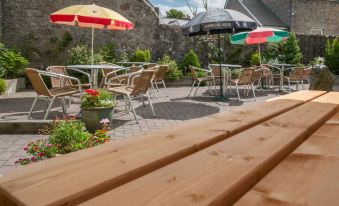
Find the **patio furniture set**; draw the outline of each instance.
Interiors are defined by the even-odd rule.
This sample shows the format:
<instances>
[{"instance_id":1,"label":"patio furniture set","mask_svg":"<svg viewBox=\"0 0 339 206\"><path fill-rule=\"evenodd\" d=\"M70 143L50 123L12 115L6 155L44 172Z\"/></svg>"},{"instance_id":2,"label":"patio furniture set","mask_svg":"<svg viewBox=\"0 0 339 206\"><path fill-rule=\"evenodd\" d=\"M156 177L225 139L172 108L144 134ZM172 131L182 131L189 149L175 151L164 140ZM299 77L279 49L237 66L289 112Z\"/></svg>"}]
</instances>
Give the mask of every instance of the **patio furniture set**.
<instances>
[{"instance_id":1,"label":"patio furniture set","mask_svg":"<svg viewBox=\"0 0 339 206\"><path fill-rule=\"evenodd\" d=\"M260 66L251 67L242 69L240 76L235 78L232 77L232 69L242 67L239 65L235 65L221 64L221 71L219 64L210 64L209 69L205 69L189 66L190 71L194 80L194 81L188 96L190 96L195 86L197 86L193 96L195 96L201 83L206 80L210 94L211 94L211 87L214 87L214 93L217 94L216 81L222 79L223 92L227 93L227 88L232 95L232 87L235 86L238 99L240 101L240 97L239 86L245 86L244 95L248 95L250 90L252 91L253 97L255 101L255 90L260 89L262 93L265 85L267 89L272 89L273 93L276 87L281 91L285 91L284 82L287 82L287 90L290 94L292 91L291 83L296 84L296 90L299 90L299 84L301 84L303 89L305 89L304 83L309 83L309 79L311 74L311 67L295 67L295 65L285 64L278 64L272 65L264 64ZM207 76L198 78L198 71L203 71ZM288 76L283 75L289 71ZM278 86L274 84L278 82Z\"/></svg>"},{"instance_id":2,"label":"patio furniture set","mask_svg":"<svg viewBox=\"0 0 339 206\"><path fill-rule=\"evenodd\" d=\"M289 94L267 101L186 122L179 126L167 128L131 139L124 140L80 151L16 169L0 179L0 205L108 205L188 205L264 205L280 204L297 205L336 205L338 198L338 160L339 102L339 92L308 91L305 90Z\"/></svg>"},{"instance_id":3,"label":"patio furniture set","mask_svg":"<svg viewBox=\"0 0 339 206\"><path fill-rule=\"evenodd\" d=\"M125 67L117 65L109 64L103 61L101 65L82 65L60 66L50 66L44 71L29 68L26 69L26 73L31 82L34 89L37 94L29 113L28 118L29 119L39 98L46 98L50 100L45 113L44 119L47 119L50 110L54 101L57 97L61 97L63 112L67 115L67 107L71 104L73 96L78 95L81 97L83 89L96 88L99 86L106 90L117 96L124 96L126 103L126 112L132 111L137 122L138 122L137 118L131 99L134 98L141 98L144 104L143 96L146 97L150 105L153 114L155 117L155 114L149 94L149 87L152 91L151 93L156 98L157 98L155 90L158 90L158 85L161 84L166 89L164 78L168 68L167 66L158 66L157 64L143 63L144 64L134 63L129 67ZM83 84L76 78L69 75L67 70L71 70L79 72L87 76L89 83ZM48 88L43 80L42 76L46 76L50 78L51 82L51 89ZM98 83L98 73L100 69L103 78L100 85ZM65 98L66 96L70 97L68 106L66 104ZM90 70L91 72L87 74L86 70Z\"/></svg>"}]
</instances>

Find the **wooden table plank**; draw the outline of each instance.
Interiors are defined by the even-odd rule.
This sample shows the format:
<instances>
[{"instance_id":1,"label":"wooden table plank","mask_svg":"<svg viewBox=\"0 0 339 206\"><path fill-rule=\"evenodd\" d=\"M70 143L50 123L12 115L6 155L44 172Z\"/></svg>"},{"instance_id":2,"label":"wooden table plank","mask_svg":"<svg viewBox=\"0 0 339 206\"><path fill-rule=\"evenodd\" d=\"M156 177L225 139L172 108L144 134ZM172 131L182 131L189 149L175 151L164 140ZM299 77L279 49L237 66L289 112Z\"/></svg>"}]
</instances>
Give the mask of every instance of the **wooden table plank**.
<instances>
[{"instance_id":1,"label":"wooden table plank","mask_svg":"<svg viewBox=\"0 0 339 206\"><path fill-rule=\"evenodd\" d=\"M316 206L321 205L338 205L339 199L338 195L339 189L339 112L333 117L290 155L264 178L252 189L241 198L235 205L239 206L246 205L312 205Z\"/></svg>"},{"instance_id":2,"label":"wooden table plank","mask_svg":"<svg viewBox=\"0 0 339 206\"><path fill-rule=\"evenodd\" d=\"M304 141L309 135L317 129L325 122L336 113L339 103L339 93L331 93L320 101L327 100L329 103L310 102L238 134L221 142L157 170L151 173L96 197L82 204L83 205L104 205L111 202L117 205L149 205L147 206L166 205L229 205L233 203L244 194L282 160Z\"/></svg>"},{"instance_id":3,"label":"wooden table plank","mask_svg":"<svg viewBox=\"0 0 339 206\"><path fill-rule=\"evenodd\" d=\"M268 119L300 105L325 93L325 92L308 91L299 96L298 100L293 100L297 94L286 95L288 99L259 103L252 106L237 109L233 111L218 114L185 123L181 126L160 130L154 133L135 138L77 152L42 162L22 167L0 179L0 196L11 194L13 202L18 204L23 203L27 205L57 205L65 203L78 203L121 185L200 150Z\"/></svg>"}]
</instances>

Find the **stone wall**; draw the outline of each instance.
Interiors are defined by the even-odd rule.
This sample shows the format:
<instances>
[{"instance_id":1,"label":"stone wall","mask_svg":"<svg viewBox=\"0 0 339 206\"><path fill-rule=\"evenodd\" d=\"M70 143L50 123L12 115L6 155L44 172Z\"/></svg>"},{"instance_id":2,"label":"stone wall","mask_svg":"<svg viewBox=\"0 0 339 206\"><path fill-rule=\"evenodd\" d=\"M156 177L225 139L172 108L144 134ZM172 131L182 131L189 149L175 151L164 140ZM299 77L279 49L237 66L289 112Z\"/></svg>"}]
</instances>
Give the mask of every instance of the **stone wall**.
<instances>
[{"instance_id":1,"label":"stone wall","mask_svg":"<svg viewBox=\"0 0 339 206\"><path fill-rule=\"evenodd\" d=\"M78 28L69 26L53 24L49 22L49 14L68 6L78 4L91 4L94 0L72 0L62 1L40 0L30 0L28 4L26 0L2 0L4 14L2 18L3 26L3 35L1 41L10 47L17 48L27 55L34 66L38 67L42 67L53 64L64 64L67 50L77 44L84 43L90 45L91 41L91 29L85 28ZM145 0L95 0L94 3L114 10L120 13L134 23L135 29L128 31L119 31L95 30L95 47L111 42L114 43L118 49L124 48L131 51L138 47L143 48L150 48L155 56L158 56L163 49L159 45L160 33L159 20L158 15L154 8ZM63 39L65 32L69 32L73 39L67 47L60 49L60 43Z\"/></svg>"},{"instance_id":2,"label":"stone wall","mask_svg":"<svg viewBox=\"0 0 339 206\"><path fill-rule=\"evenodd\" d=\"M2 35L3 27L2 23L3 21L3 5L4 1L0 1L0 41L2 39Z\"/></svg>"},{"instance_id":3,"label":"stone wall","mask_svg":"<svg viewBox=\"0 0 339 206\"><path fill-rule=\"evenodd\" d=\"M311 29L318 29L323 30L325 35L334 35L339 36L339 1L321 0L294 0L293 7L293 13L294 11L293 20L293 24L292 31L299 33L306 33L311 34Z\"/></svg>"}]
</instances>

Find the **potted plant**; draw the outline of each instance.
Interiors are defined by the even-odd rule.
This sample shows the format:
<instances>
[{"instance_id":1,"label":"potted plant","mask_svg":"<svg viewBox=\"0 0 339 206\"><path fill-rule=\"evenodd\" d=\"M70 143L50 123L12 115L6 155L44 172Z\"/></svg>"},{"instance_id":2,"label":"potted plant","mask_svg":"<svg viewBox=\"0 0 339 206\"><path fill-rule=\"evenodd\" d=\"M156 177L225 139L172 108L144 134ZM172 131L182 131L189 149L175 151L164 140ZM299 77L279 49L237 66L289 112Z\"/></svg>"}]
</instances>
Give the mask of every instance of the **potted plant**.
<instances>
[{"instance_id":1,"label":"potted plant","mask_svg":"<svg viewBox=\"0 0 339 206\"><path fill-rule=\"evenodd\" d=\"M24 75L24 68L28 65L28 61L19 53L14 50L6 48L3 44L0 43L0 78L1 78L5 79L6 85L6 93L11 94L9 93L14 93L22 89L25 89L26 87Z\"/></svg>"},{"instance_id":2,"label":"potted plant","mask_svg":"<svg viewBox=\"0 0 339 206\"><path fill-rule=\"evenodd\" d=\"M107 120L112 121L114 112L114 107L116 106L116 102L115 97L113 97L111 93L103 90L98 89L98 90L89 89L84 91L85 93L82 97L81 103L82 115L82 120L85 124L88 131L92 132L92 133L101 128L102 126L103 125L99 122L104 119L109 119Z\"/></svg>"}]
</instances>

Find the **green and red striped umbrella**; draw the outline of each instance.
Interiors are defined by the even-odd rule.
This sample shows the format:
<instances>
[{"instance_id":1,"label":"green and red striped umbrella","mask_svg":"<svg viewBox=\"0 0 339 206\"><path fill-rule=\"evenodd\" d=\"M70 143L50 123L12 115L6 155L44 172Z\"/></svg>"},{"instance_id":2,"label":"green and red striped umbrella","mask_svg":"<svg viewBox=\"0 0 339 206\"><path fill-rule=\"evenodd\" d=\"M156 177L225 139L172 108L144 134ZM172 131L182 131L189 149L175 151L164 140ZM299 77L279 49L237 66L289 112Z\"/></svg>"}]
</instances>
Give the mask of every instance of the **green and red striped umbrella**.
<instances>
[{"instance_id":1,"label":"green and red striped umbrella","mask_svg":"<svg viewBox=\"0 0 339 206\"><path fill-rule=\"evenodd\" d=\"M258 47L260 64L261 66L261 62L260 45L262 43L273 42L277 42L286 40L290 34L286 31L280 30L272 28L258 28L254 30L249 32L243 32L235 34L231 36L231 43L234 44L249 45L254 44L258 44Z\"/></svg>"},{"instance_id":2,"label":"green and red striped umbrella","mask_svg":"<svg viewBox=\"0 0 339 206\"><path fill-rule=\"evenodd\" d=\"M257 44L271 42L277 42L285 40L289 35L290 34L286 31L280 30L272 28L258 28L254 30L249 32L243 32L235 34L231 36L231 43L234 44L248 45L253 44Z\"/></svg>"}]
</instances>

